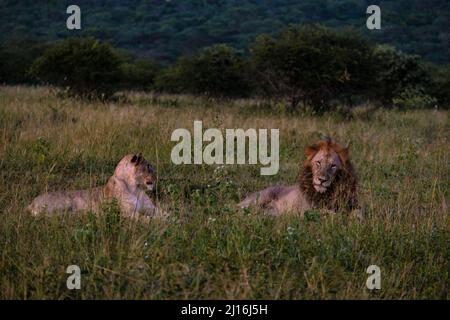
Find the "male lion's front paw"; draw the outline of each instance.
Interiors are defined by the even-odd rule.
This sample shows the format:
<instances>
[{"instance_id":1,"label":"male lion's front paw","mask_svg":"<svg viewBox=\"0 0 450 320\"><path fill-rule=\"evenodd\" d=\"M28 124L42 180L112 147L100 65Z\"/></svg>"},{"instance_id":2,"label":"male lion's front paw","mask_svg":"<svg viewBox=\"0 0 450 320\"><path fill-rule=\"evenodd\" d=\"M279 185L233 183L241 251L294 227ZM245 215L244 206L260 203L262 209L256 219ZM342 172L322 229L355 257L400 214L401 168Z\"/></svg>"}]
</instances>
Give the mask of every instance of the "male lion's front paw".
<instances>
[{"instance_id":1,"label":"male lion's front paw","mask_svg":"<svg viewBox=\"0 0 450 320\"><path fill-rule=\"evenodd\" d=\"M323 208L319 209L319 212L321 216L330 216L332 217L336 215L336 212L335 211Z\"/></svg>"},{"instance_id":2,"label":"male lion's front paw","mask_svg":"<svg viewBox=\"0 0 450 320\"><path fill-rule=\"evenodd\" d=\"M355 219L356 221L360 222L364 221L364 217L363 210L359 208L358 209L354 209L350 212L349 216L351 219Z\"/></svg>"}]
</instances>

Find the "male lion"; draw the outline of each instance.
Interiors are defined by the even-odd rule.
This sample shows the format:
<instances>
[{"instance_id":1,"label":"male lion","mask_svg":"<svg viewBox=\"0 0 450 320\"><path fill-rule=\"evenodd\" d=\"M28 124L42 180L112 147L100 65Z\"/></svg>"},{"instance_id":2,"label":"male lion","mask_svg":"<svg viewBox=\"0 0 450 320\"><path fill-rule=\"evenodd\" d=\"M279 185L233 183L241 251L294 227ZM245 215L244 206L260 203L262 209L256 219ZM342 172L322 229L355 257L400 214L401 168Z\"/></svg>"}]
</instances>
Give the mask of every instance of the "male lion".
<instances>
[{"instance_id":1,"label":"male lion","mask_svg":"<svg viewBox=\"0 0 450 320\"><path fill-rule=\"evenodd\" d=\"M292 186L274 186L252 194L245 198L239 205L241 208L245 208L256 205L275 215L285 212L297 212L303 215L305 211L314 208L326 210L324 211L334 213L341 209L351 210L354 215L361 219L361 213L358 207L356 192L357 179L352 165L349 159L349 151L348 147L344 147L328 138L327 138L305 148L306 160L299 178L299 183Z\"/></svg>"},{"instance_id":2,"label":"male lion","mask_svg":"<svg viewBox=\"0 0 450 320\"><path fill-rule=\"evenodd\" d=\"M156 180L156 173L154 169L141 155L129 154L124 157L116 167L114 173L108 180L106 186L102 187L97 187L90 190L84 190L46 193L36 197L28 207L28 209L33 215L37 215L41 213L53 213L57 211L68 211L72 212L85 211L99 212L101 208L102 202L116 199L123 214L129 217L139 218L140 213L146 217L150 217L154 215L156 210L155 206L149 197L145 194L145 190L152 190Z\"/></svg>"}]
</instances>

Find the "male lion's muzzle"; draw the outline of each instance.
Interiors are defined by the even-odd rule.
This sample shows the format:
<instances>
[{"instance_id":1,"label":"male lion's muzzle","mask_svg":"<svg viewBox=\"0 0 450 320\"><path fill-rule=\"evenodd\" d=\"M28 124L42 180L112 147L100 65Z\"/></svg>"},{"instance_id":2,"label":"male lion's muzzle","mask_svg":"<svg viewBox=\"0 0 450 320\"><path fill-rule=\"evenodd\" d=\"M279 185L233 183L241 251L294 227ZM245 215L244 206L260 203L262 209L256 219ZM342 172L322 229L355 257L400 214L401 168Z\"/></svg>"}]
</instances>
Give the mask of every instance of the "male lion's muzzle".
<instances>
[{"instance_id":1,"label":"male lion's muzzle","mask_svg":"<svg viewBox=\"0 0 450 320\"><path fill-rule=\"evenodd\" d=\"M322 193L324 192L331 186L332 182L332 177L321 175L322 176L315 177L313 180L314 188L315 188L317 192Z\"/></svg>"}]
</instances>

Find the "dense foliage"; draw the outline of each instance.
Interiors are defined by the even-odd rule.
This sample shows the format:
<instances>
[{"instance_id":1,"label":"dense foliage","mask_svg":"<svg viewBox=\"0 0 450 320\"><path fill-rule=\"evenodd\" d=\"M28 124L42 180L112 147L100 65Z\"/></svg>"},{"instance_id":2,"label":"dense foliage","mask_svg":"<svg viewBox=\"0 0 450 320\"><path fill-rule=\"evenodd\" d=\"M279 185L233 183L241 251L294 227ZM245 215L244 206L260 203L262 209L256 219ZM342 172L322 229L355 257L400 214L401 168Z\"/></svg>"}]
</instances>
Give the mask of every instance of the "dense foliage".
<instances>
[{"instance_id":1,"label":"dense foliage","mask_svg":"<svg viewBox=\"0 0 450 320\"><path fill-rule=\"evenodd\" d=\"M411 96L411 94L420 95L424 95L424 88L430 80L429 76L421 64L418 56L407 55L402 53L391 47L385 46L378 46L374 52L374 66L377 71L374 83L375 85L372 91L384 105L388 106L392 104L394 99L397 99L403 96Z\"/></svg>"},{"instance_id":2,"label":"dense foliage","mask_svg":"<svg viewBox=\"0 0 450 320\"><path fill-rule=\"evenodd\" d=\"M449 94L450 68L441 64L450 62L449 20L450 4L443 0L384 1L344 0L340 1L244 0L238 2L229 0L210 1L204 0L158 0L147 2L140 0L112 1L78 1L82 16L81 30L66 30L65 23L69 1L48 1L44 4L33 1L7 1L0 2L2 17L0 25L0 83L12 84L45 82L65 88L73 95L107 97L119 89L188 93L224 98L254 95L283 100L291 111L299 105L312 107L316 110L328 110L335 102L350 105L368 100L377 101L383 106L404 108L417 107L448 107L450 100ZM382 30L369 31L366 27L366 9L369 4L379 4L382 12ZM94 50L88 47L76 49L86 38L100 45Z\"/></svg>"},{"instance_id":3,"label":"dense foliage","mask_svg":"<svg viewBox=\"0 0 450 320\"><path fill-rule=\"evenodd\" d=\"M9 83L17 83L25 73L31 79L25 78L23 82L37 81L58 86L73 96L104 99L110 97L118 90L148 90L170 93L186 93L216 98L232 98L248 96L264 97L282 102L290 112L295 111L299 106L321 112L329 110L338 104L353 105L355 100L362 102L370 100L386 107L411 108L448 107L450 102L446 89L450 80L448 68L422 62L418 56L406 54L390 46L372 44L352 30L335 30L319 25L293 25L273 36L261 34L248 49L250 55L246 56L236 49L224 44L203 48L194 54L181 56L175 63L164 68L152 59L137 57L126 51L115 49L107 43L93 38L72 38L51 45L31 64L32 59L25 60L16 71L9 67L12 54L1 54L0 74ZM32 46L21 55L30 57L30 52L36 49ZM10 70L11 82L7 79ZM27 63L32 66L26 68Z\"/></svg>"},{"instance_id":4,"label":"dense foliage","mask_svg":"<svg viewBox=\"0 0 450 320\"><path fill-rule=\"evenodd\" d=\"M176 63L161 74L157 81L157 89L165 91L178 93L182 92L222 98L227 97L236 97L248 95L250 92L250 87L247 80L248 76L248 64L239 54L236 50L226 45L217 45L202 49L196 55L185 57L181 57Z\"/></svg>"},{"instance_id":5,"label":"dense foliage","mask_svg":"<svg viewBox=\"0 0 450 320\"><path fill-rule=\"evenodd\" d=\"M157 76L161 70L161 66L153 60L148 58L135 58L134 57L124 60L121 66L122 75L121 88L130 89L144 90L148 90L154 87L154 83Z\"/></svg>"},{"instance_id":6,"label":"dense foliage","mask_svg":"<svg viewBox=\"0 0 450 320\"><path fill-rule=\"evenodd\" d=\"M102 40L109 40L116 47L131 50L140 55L152 57L160 61L174 61L181 55L193 53L201 48L219 43L225 43L244 50L258 35L265 33L274 34L290 24L310 23L321 23L332 28L347 26L355 28L377 42L388 43L410 54L420 54L424 59L445 64L450 61L450 2L446 0L378 0L374 1L360 0L216 0L148 0L103 0L99 1L77 0L76 4L80 6L82 15L82 31L70 31L65 28L67 6L75 3L69 0L31 1L20 1L6 0L0 2L1 21L0 26L0 42L4 42L12 37L28 37L42 41L52 41L76 35L93 36ZM366 27L366 8L372 4L377 4L381 7L382 17L381 30L369 31Z\"/></svg>"},{"instance_id":7,"label":"dense foliage","mask_svg":"<svg viewBox=\"0 0 450 320\"><path fill-rule=\"evenodd\" d=\"M344 92L348 95L352 93L359 93L368 86L373 75L372 60L372 50L368 43L355 34L348 32L338 32L319 26L289 27L280 33L275 39L264 35L258 38L252 47L252 61L260 82L260 87L271 95L283 97L289 100L291 109L293 109L301 102L305 105L311 105L320 110L327 108L332 97Z\"/></svg>"},{"instance_id":8,"label":"dense foliage","mask_svg":"<svg viewBox=\"0 0 450 320\"><path fill-rule=\"evenodd\" d=\"M108 98L114 93L117 86L122 77L120 66L121 60L110 45L92 38L78 39L74 38L54 45L44 52L42 56L35 61L31 67L30 73L39 79L50 84L59 86L66 89L70 95L91 98Z\"/></svg>"},{"instance_id":9,"label":"dense foliage","mask_svg":"<svg viewBox=\"0 0 450 320\"><path fill-rule=\"evenodd\" d=\"M0 83L16 84L33 82L33 80L28 73L30 67L36 58L40 56L46 48L46 45L37 43L29 40L22 40L18 41L13 41L6 43L0 43Z\"/></svg>"}]
</instances>

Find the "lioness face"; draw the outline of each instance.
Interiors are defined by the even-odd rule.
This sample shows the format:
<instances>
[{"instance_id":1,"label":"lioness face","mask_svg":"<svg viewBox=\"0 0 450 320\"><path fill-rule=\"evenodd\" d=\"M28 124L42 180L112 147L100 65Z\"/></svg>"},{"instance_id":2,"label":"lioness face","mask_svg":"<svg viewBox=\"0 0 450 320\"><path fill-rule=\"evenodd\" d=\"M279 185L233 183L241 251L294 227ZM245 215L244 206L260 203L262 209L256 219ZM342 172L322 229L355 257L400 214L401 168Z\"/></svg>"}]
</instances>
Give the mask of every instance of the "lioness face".
<instances>
[{"instance_id":1,"label":"lioness face","mask_svg":"<svg viewBox=\"0 0 450 320\"><path fill-rule=\"evenodd\" d=\"M140 155L136 155L130 160L135 166L135 177L137 185L144 190L153 190L157 179L155 169Z\"/></svg>"},{"instance_id":2,"label":"lioness face","mask_svg":"<svg viewBox=\"0 0 450 320\"><path fill-rule=\"evenodd\" d=\"M325 193L332 184L338 172L342 167L342 163L338 154L333 150L319 150L311 160L311 164L313 177L313 184L316 191L320 193Z\"/></svg>"}]
</instances>

